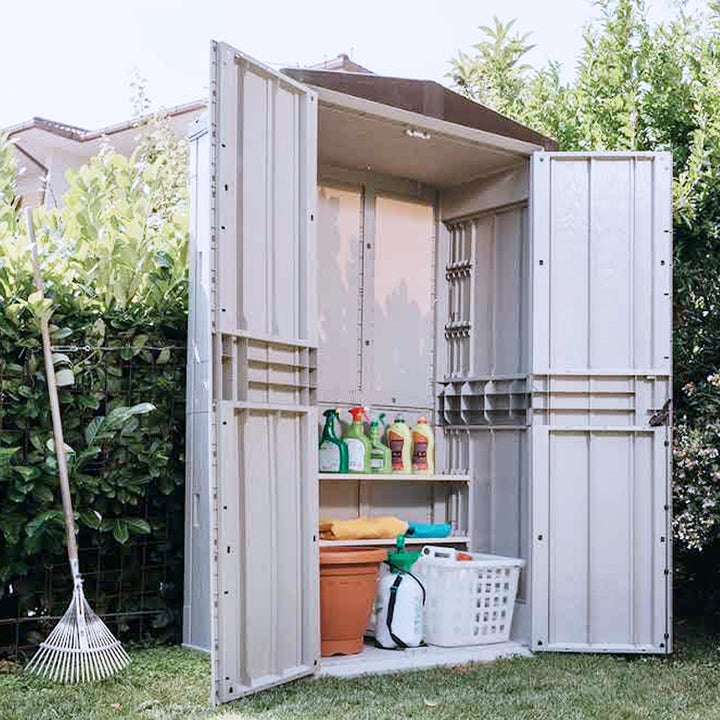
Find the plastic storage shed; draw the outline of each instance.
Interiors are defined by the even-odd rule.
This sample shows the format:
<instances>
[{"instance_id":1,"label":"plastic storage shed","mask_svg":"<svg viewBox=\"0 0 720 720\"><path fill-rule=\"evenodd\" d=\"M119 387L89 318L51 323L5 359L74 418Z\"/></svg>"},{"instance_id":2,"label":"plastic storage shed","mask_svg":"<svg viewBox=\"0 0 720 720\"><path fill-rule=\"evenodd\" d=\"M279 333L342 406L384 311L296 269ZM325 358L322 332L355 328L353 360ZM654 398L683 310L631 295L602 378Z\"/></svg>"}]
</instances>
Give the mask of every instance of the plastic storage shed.
<instances>
[{"instance_id":1,"label":"plastic storage shed","mask_svg":"<svg viewBox=\"0 0 720 720\"><path fill-rule=\"evenodd\" d=\"M184 643L212 651L214 697L219 702L319 671L318 516L362 510L417 514L452 512L469 549L526 559L512 636L533 650L665 653L671 650L670 415L658 412L671 397L671 156L666 153L556 153L549 140L431 83L292 70L302 82L269 69L225 44L213 44L210 121L191 138L192 253L188 375L187 506ZM472 494L455 489L460 483L362 483L344 479L317 482L318 407L357 405L429 415L437 428L437 466L457 478L472 477Z\"/></svg>"}]
</instances>

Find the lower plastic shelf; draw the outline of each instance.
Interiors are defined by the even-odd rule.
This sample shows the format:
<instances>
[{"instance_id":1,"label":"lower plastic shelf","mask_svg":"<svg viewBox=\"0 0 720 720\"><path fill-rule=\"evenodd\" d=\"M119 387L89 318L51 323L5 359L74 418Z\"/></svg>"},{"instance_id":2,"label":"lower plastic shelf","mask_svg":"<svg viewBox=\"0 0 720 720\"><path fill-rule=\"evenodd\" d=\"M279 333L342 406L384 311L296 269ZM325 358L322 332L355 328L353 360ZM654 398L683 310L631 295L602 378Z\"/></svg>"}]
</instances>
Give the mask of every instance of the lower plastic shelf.
<instances>
[{"instance_id":1,"label":"lower plastic shelf","mask_svg":"<svg viewBox=\"0 0 720 720\"><path fill-rule=\"evenodd\" d=\"M320 546L332 546L336 547L349 546L390 546L395 545L396 539L363 539L361 540L320 540ZM424 538L406 537L405 541L408 545L412 544L417 545L444 545L467 544L469 541L469 536L465 535L455 535L442 538Z\"/></svg>"},{"instance_id":2,"label":"lower plastic shelf","mask_svg":"<svg viewBox=\"0 0 720 720\"><path fill-rule=\"evenodd\" d=\"M370 673L385 673L403 670L447 666L457 666L472 662L486 663L495 661L499 658L516 656L531 657L531 652L527 646L513 641L504 643L446 648L428 646L417 648L410 648L401 652L376 648L372 642L368 640L363 651L359 654L346 656L322 657L320 675L340 677L354 677Z\"/></svg>"}]
</instances>

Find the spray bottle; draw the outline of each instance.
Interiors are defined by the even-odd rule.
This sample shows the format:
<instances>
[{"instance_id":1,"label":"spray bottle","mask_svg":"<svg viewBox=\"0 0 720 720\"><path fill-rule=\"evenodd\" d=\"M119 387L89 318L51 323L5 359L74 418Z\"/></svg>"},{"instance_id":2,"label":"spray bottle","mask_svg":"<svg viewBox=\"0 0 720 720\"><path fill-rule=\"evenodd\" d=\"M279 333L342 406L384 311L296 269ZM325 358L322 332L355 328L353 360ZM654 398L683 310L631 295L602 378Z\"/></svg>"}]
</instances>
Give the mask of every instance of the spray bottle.
<instances>
[{"instance_id":1,"label":"spray bottle","mask_svg":"<svg viewBox=\"0 0 720 720\"><path fill-rule=\"evenodd\" d=\"M346 444L348 453L348 468L350 473L370 473L371 444L365 433L364 423L365 411L364 407L353 407L349 411L353 419L345 435L344 442Z\"/></svg>"},{"instance_id":2,"label":"spray bottle","mask_svg":"<svg viewBox=\"0 0 720 720\"><path fill-rule=\"evenodd\" d=\"M328 409L323 413L326 419L319 445L319 472L348 473L348 450L346 445L337 436L335 432L335 420L339 418L339 409Z\"/></svg>"},{"instance_id":3,"label":"spray bottle","mask_svg":"<svg viewBox=\"0 0 720 720\"><path fill-rule=\"evenodd\" d=\"M384 421L385 413L379 414L379 420L373 420L370 425L369 438L371 445L371 473L391 473L392 469L391 456L390 448L385 445L381 439L382 432L381 427Z\"/></svg>"}]
</instances>

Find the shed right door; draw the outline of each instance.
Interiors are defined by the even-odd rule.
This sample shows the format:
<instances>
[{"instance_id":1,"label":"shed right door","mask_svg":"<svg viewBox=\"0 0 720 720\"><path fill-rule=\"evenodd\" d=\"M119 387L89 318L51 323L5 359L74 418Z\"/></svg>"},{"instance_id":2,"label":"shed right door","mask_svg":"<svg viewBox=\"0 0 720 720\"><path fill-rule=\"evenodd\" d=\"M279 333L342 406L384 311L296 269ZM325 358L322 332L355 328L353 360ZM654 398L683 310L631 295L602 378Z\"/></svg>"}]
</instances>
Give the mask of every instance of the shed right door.
<instances>
[{"instance_id":1,"label":"shed right door","mask_svg":"<svg viewBox=\"0 0 720 720\"><path fill-rule=\"evenodd\" d=\"M532 160L531 202L532 246L532 555L531 562L533 650L667 653L671 650L670 435L672 295L672 159L668 153L536 153Z\"/></svg>"}]
</instances>

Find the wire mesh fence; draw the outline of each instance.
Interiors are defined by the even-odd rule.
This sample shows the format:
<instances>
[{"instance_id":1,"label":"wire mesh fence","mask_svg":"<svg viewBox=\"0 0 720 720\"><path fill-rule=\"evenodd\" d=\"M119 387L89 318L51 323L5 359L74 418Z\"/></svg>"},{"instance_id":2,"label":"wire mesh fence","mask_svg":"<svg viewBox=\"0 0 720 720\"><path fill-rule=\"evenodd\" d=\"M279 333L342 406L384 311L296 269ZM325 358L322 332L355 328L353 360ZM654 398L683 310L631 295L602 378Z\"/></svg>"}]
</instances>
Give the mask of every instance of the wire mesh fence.
<instances>
[{"instance_id":1,"label":"wire mesh fence","mask_svg":"<svg viewBox=\"0 0 720 720\"><path fill-rule=\"evenodd\" d=\"M148 535L135 535L125 544L119 543L110 531L101 532L82 526L79 533L80 564L87 600L113 633L125 643L175 643L181 640L182 613L184 496L182 484L184 472L185 347L155 337L138 342L128 337L114 346L57 346L53 350L68 357L75 374L75 386L64 390L63 414L80 444L87 423L116 405L149 402L155 405L147 442L158 444L157 458L119 443L105 443L98 455L83 467L84 479L98 479L100 501L118 516L122 497L127 499L127 514L146 521L152 530ZM23 572L10 574L0 586L0 656L22 659L30 655L63 614L72 596L72 580L61 542L22 557ZM49 432L49 418L23 418L11 385L0 378L0 447L19 447L15 462L33 465L33 432ZM8 534L0 533L0 566L11 567L18 557L18 547L8 540ZM139 460L138 473L148 475L139 494L131 497L122 482ZM30 352L25 354L22 365L25 387L37 382ZM22 508L30 521L38 509L28 502ZM7 503L0 488L0 531ZM96 408L87 398L97 398Z\"/></svg>"},{"instance_id":2,"label":"wire mesh fence","mask_svg":"<svg viewBox=\"0 0 720 720\"><path fill-rule=\"evenodd\" d=\"M178 643L181 638L182 582L183 565L181 554L177 552L178 543L169 538L159 539L143 537L122 548L80 547L80 562L87 599L97 614L101 616L112 632L124 642L137 643ZM24 658L31 654L64 613L72 595L72 580L67 563L61 560L54 564L32 563L26 575L7 582L0 604L0 656Z\"/></svg>"}]
</instances>

